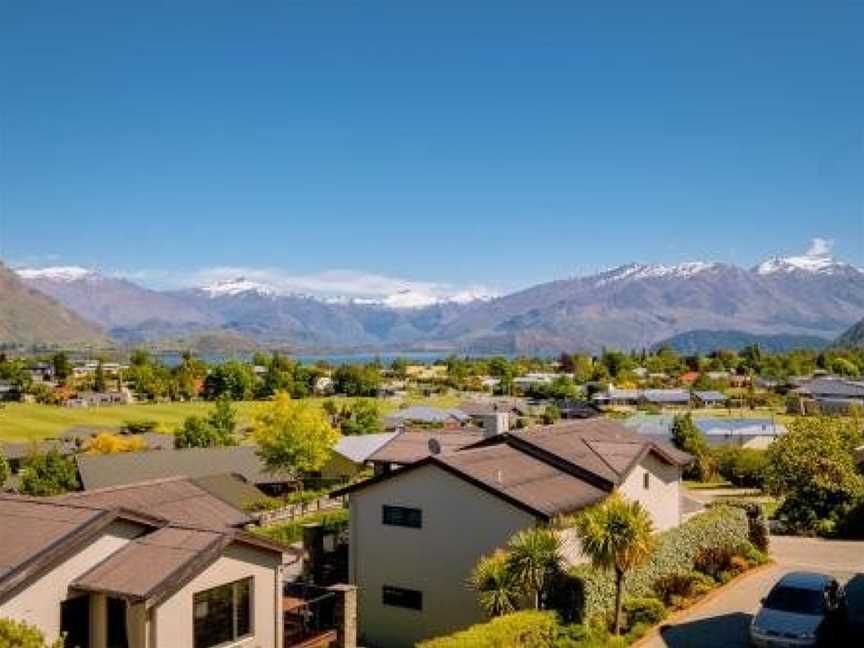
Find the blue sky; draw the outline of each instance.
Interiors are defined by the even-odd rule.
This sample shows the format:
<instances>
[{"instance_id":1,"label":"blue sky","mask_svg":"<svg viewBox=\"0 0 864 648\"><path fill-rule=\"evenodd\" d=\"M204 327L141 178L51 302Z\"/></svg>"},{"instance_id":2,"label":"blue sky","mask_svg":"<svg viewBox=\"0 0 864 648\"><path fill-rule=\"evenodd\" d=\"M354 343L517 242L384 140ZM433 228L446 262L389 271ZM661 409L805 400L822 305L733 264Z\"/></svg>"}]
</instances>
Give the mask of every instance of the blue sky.
<instances>
[{"instance_id":1,"label":"blue sky","mask_svg":"<svg viewBox=\"0 0 864 648\"><path fill-rule=\"evenodd\" d=\"M611 3L607 2L181 2L16 2L0 0L0 258L12 264L78 264L131 273L149 283L172 283L214 268L267 269L301 277L343 270L346 276L398 277L459 287L474 284L505 289L636 261L669 263L699 258L750 265L768 255L802 253L815 235L834 241L835 256L861 264L864 256L864 4L836 2Z\"/></svg>"}]
</instances>

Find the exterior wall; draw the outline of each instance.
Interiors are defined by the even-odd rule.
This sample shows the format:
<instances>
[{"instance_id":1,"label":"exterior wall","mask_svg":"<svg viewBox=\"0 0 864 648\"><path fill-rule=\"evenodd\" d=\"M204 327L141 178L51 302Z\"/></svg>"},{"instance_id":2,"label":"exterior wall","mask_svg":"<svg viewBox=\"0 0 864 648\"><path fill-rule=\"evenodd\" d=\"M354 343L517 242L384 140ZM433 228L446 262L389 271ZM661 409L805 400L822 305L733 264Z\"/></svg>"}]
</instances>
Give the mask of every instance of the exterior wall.
<instances>
[{"instance_id":1,"label":"exterior wall","mask_svg":"<svg viewBox=\"0 0 864 648\"><path fill-rule=\"evenodd\" d=\"M417 640L448 633L484 619L475 595L465 584L471 570L481 556L503 546L514 532L537 524L533 516L430 464L350 495L350 527L351 539L349 572L352 583L358 586L359 629L362 645L387 648L413 645ZM382 589L384 585L420 590L423 594L423 611L382 605ZM384 504L422 509L422 529L382 525L382 508Z\"/></svg>"},{"instance_id":2,"label":"exterior wall","mask_svg":"<svg viewBox=\"0 0 864 648\"><path fill-rule=\"evenodd\" d=\"M90 569L127 544L131 540L141 534L143 530L139 525L120 521L110 525L92 542L39 578L22 589L13 593L11 598L0 604L0 618L10 618L25 621L38 627L45 635L47 640L53 640L60 635L60 604L69 597L69 584Z\"/></svg>"},{"instance_id":3,"label":"exterior wall","mask_svg":"<svg viewBox=\"0 0 864 648\"><path fill-rule=\"evenodd\" d=\"M253 614L251 635L235 643L230 644L231 648L281 648L282 626L281 610L282 592L280 567L282 558L278 554L234 543L226 549L222 556L173 595L150 610L150 648L172 648L180 646L193 646L193 595L198 592L246 578L254 577L252 597Z\"/></svg>"},{"instance_id":4,"label":"exterior wall","mask_svg":"<svg viewBox=\"0 0 864 648\"><path fill-rule=\"evenodd\" d=\"M321 470L321 478L327 480L350 479L360 472L362 465L356 464L338 453L332 452L331 457Z\"/></svg>"},{"instance_id":5,"label":"exterior wall","mask_svg":"<svg viewBox=\"0 0 864 648\"><path fill-rule=\"evenodd\" d=\"M633 469L618 491L628 499L639 501L650 513L657 531L661 531L677 526L680 522L680 469L662 461L651 452ZM648 489L644 489L644 477L647 472L650 476Z\"/></svg>"}]
</instances>

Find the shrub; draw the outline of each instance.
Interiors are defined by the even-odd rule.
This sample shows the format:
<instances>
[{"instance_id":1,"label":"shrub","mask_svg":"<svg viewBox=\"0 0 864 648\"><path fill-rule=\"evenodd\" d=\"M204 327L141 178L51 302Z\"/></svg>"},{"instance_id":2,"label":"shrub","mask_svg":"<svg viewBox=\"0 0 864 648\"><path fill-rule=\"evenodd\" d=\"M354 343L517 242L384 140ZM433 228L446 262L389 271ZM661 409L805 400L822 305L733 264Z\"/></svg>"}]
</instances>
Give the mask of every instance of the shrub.
<instances>
[{"instance_id":1,"label":"shrub","mask_svg":"<svg viewBox=\"0 0 864 648\"><path fill-rule=\"evenodd\" d=\"M751 544L749 543L743 547L739 547L736 553L742 557L747 562L750 567L753 567L765 564L769 561L768 555L761 551Z\"/></svg>"},{"instance_id":2,"label":"shrub","mask_svg":"<svg viewBox=\"0 0 864 648\"><path fill-rule=\"evenodd\" d=\"M30 625L25 622L5 618L0 620L0 646L7 648L62 648L63 644L63 639L58 639L50 644L46 642L43 634L37 627Z\"/></svg>"},{"instance_id":3,"label":"shrub","mask_svg":"<svg viewBox=\"0 0 864 648\"><path fill-rule=\"evenodd\" d=\"M424 648L515 648L519 647L532 648L553 648L562 629L557 616L554 612L529 610L497 617L486 623L474 625L465 630L446 636L420 642L417 647Z\"/></svg>"},{"instance_id":4,"label":"shrub","mask_svg":"<svg viewBox=\"0 0 864 648\"><path fill-rule=\"evenodd\" d=\"M724 502L725 505L743 509L747 515L748 527L748 535L750 543L761 552L767 552L769 547L769 531L765 513L763 507L760 503L747 500L736 500L732 499Z\"/></svg>"},{"instance_id":5,"label":"shrub","mask_svg":"<svg viewBox=\"0 0 864 648\"><path fill-rule=\"evenodd\" d=\"M263 496L252 500L244 502L242 506L244 511L249 512L258 512L274 510L278 509L282 507L282 503L279 499L267 496Z\"/></svg>"},{"instance_id":6,"label":"shrub","mask_svg":"<svg viewBox=\"0 0 864 648\"><path fill-rule=\"evenodd\" d=\"M301 540L303 535L303 524L322 523L325 533L338 533L347 528L349 517L349 512L346 508L334 511L318 512L303 516L290 522L278 523L252 529L252 533L286 544L293 544Z\"/></svg>"},{"instance_id":7,"label":"shrub","mask_svg":"<svg viewBox=\"0 0 864 648\"><path fill-rule=\"evenodd\" d=\"M627 627L632 629L636 624L644 624L648 626L652 626L658 623L666 617L668 613L664 604L661 600L651 597L642 597L640 598L631 598L626 600L623 607L627 623Z\"/></svg>"},{"instance_id":8,"label":"shrub","mask_svg":"<svg viewBox=\"0 0 864 648\"><path fill-rule=\"evenodd\" d=\"M837 536L847 539L864 539L864 499L860 499L840 520L837 525L836 532Z\"/></svg>"},{"instance_id":9,"label":"shrub","mask_svg":"<svg viewBox=\"0 0 864 648\"><path fill-rule=\"evenodd\" d=\"M745 512L741 509L724 506L716 506L703 513L692 518L680 526L658 534L655 552L647 564L633 571L627 578L627 592L634 597L653 596L653 586L659 577L673 573L688 572L692 570L696 556L703 548L718 547L737 548L748 542L749 529ZM596 570L589 565L579 565L568 572L579 592L576 617L581 621L603 610L613 608L615 590L614 582L608 573Z\"/></svg>"},{"instance_id":10,"label":"shrub","mask_svg":"<svg viewBox=\"0 0 864 648\"><path fill-rule=\"evenodd\" d=\"M654 591L665 605L675 607L685 607L693 599L703 595L712 589L716 584L713 578L695 570L673 573L658 577L653 586Z\"/></svg>"},{"instance_id":11,"label":"shrub","mask_svg":"<svg viewBox=\"0 0 864 648\"><path fill-rule=\"evenodd\" d=\"M736 486L748 488L762 488L764 484L764 471L767 464L766 451L735 446L724 446L713 451L717 462L718 471L723 477Z\"/></svg>"},{"instance_id":12,"label":"shrub","mask_svg":"<svg viewBox=\"0 0 864 648\"><path fill-rule=\"evenodd\" d=\"M700 550L694 560L694 568L698 571L708 575L717 580L720 580L719 576L721 572L729 569L731 565L731 561L734 555L734 551L733 547L725 546L718 546L714 547L706 547Z\"/></svg>"}]
</instances>

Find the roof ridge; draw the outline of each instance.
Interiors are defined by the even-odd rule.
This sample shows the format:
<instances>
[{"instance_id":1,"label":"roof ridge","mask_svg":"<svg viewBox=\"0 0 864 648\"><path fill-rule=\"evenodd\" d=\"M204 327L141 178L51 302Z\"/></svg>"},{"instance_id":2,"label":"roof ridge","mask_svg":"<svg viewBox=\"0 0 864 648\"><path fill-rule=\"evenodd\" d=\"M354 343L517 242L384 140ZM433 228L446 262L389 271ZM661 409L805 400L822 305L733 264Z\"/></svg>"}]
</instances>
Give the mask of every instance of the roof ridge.
<instances>
[{"instance_id":1,"label":"roof ridge","mask_svg":"<svg viewBox=\"0 0 864 648\"><path fill-rule=\"evenodd\" d=\"M193 482L193 478L185 475L174 475L172 476L157 478L135 482L79 491L69 493L59 496L61 498L75 498L95 494L118 491L128 489L180 481L186 481ZM194 484L200 488L200 485Z\"/></svg>"},{"instance_id":2,"label":"roof ridge","mask_svg":"<svg viewBox=\"0 0 864 648\"><path fill-rule=\"evenodd\" d=\"M598 450L594 448L591 442L597 440L590 440L580 437L580 439L590 450L593 453L616 475L620 478L623 474L616 469L611 464ZM602 441L608 443L616 443L616 441L609 440L611 441ZM637 445L643 446L644 442Z\"/></svg>"}]
</instances>

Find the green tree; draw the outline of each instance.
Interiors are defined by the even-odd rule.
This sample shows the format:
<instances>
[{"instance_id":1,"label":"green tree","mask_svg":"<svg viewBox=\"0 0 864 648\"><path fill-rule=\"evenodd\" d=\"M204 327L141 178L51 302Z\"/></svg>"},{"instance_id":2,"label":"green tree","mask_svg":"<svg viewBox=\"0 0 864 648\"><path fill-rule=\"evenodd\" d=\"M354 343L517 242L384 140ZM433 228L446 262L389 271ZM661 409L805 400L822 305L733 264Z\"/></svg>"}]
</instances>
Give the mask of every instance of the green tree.
<instances>
[{"instance_id":1,"label":"green tree","mask_svg":"<svg viewBox=\"0 0 864 648\"><path fill-rule=\"evenodd\" d=\"M500 550L491 555L482 557L472 571L469 580L469 586L477 592L480 605L487 615L493 617L511 613L516 611L520 597L519 589L508 561L508 556L506 552Z\"/></svg>"},{"instance_id":2,"label":"green tree","mask_svg":"<svg viewBox=\"0 0 864 648\"><path fill-rule=\"evenodd\" d=\"M44 635L40 629L23 621L5 618L0 618L0 646L7 648L63 648L64 643L61 637L50 643L46 641Z\"/></svg>"},{"instance_id":3,"label":"green tree","mask_svg":"<svg viewBox=\"0 0 864 648\"><path fill-rule=\"evenodd\" d=\"M100 359L96 368L94 380L94 390L98 392L105 392L107 389L107 383L103 363Z\"/></svg>"},{"instance_id":4,"label":"green tree","mask_svg":"<svg viewBox=\"0 0 864 648\"><path fill-rule=\"evenodd\" d=\"M292 400L288 394L281 392L269 403L261 405L253 418L253 437L259 448L258 453L271 472L295 475L320 470L329 458L333 447L340 438L339 432L332 427L323 411L311 402Z\"/></svg>"},{"instance_id":5,"label":"green tree","mask_svg":"<svg viewBox=\"0 0 864 648\"><path fill-rule=\"evenodd\" d=\"M201 448L231 446L237 445L238 441L235 435L236 423L236 414L231 402L227 397L223 396L217 400L206 419L196 416L187 417L182 424L175 432L174 444L177 449L197 447Z\"/></svg>"},{"instance_id":6,"label":"green tree","mask_svg":"<svg viewBox=\"0 0 864 648\"><path fill-rule=\"evenodd\" d=\"M801 532L820 530L823 523L833 525L840 521L864 492L864 479L857 473L852 451L861 439L861 432L845 421L824 417L798 417L790 425L790 431L772 443L768 448L766 466L764 471L766 488L770 493L784 498L776 515L792 529Z\"/></svg>"},{"instance_id":7,"label":"green tree","mask_svg":"<svg viewBox=\"0 0 864 648\"><path fill-rule=\"evenodd\" d=\"M357 435L379 433L383 431L383 423L381 413L377 401L370 399L358 399L349 405L345 406L339 416L339 426L343 435Z\"/></svg>"},{"instance_id":8,"label":"green tree","mask_svg":"<svg viewBox=\"0 0 864 648\"><path fill-rule=\"evenodd\" d=\"M236 411L230 399L226 395L217 399L207 419L210 426L214 429L220 440L220 446L237 445L237 441L235 436L236 426Z\"/></svg>"},{"instance_id":9,"label":"green tree","mask_svg":"<svg viewBox=\"0 0 864 648\"><path fill-rule=\"evenodd\" d=\"M246 400L252 398L255 379L251 367L245 363L235 360L230 360L213 368L204 381L204 396L209 400L214 400L224 396L237 401Z\"/></svg>"},{"instance_id":10,"label":"green tree","mask_svg":"<svg viewBox=\"0 0 864 648\"><path fill-rule=\"evenodd\" d=\"M380 372L372 366L352 365L344 365L337 368L333 373L334 388L337 393L355 397L370 396L376 395L381 382Z\"/></svg>"},{"instance_id":11,"label":"green tree","mask_svg":"<svg viewBox=\"0 0 864 648\"><path fill-rule=\"evenodd\" d=\"M638 502L628 502L619 494L615 493L602 502L589 508L577 517L575 527L582 544L582 550L591 560L594 567L614 571L616 589L613 631L616 635L620 633L624 585L624 578L627 573L650 559L654 548L653 526L650 515Z\"/></svg>"},{"instance_id":12,"label":"green tree","mask_svg":"<svg viewBox=\"0 0 864 648\"><path fill-rule=\"evenodd\" d=\"M521 531L509 539L507 546L507 567L514 581L520 589L529 593L533 598L535 609L542 609L544 602L544 593L547 587L560 572L562 560L561 550L562 546L561 538L555 530L547 528L534 528Z\"/></svg>"},{"instance_id":13,"label":"green tree","mask_svg":"<svg viewBox=\"0 0 864 648\"><path fill-rule=\"evenodd\" d=\"M21 473L20 492L27 495L40 496L50 496L62 494L78 487L77 471L73 460L64 456L56 449L52 448L43 454L35 450L25 461Z\"/></svg>"},{"instance_id":14,"label":"green tree","mask_svg":"<svg viewBox=\"0 0 864 648\"><path fill-rule=\"evenodd\" d=\"M70 376L72 372L71 364L66 353L62 352L58 352L53 355L51 360L55 376L61 382Z\"/></svg>"},{"instance_id":15,"label":"green tree","mask_svg":"<svg viewBox=\"0 0 864 648\"><path fill-rule=\"evenodd\" d=\"M0 491L2 491L2 488L8 478L10 474L10 470L8 462L0 447Z\"/></svg>"},{"instance_id":16,"label":"green tree","mask_svg":"<svg viewBox=\"0 0 864 648\"><path fill-rule=\"evenodd\" d=\"M561 419L561 412L559 408L554 403L546 406L546 407L542 415L542 420L544 424L549 425L553 424Z\"/></svg>"},{"instance_id":17,"label":"green tree","mask_svg":"<svg viewBox=\"0 0 864 648\"><path fill-rule=\"evenodd\" d=\"M695 424L691 415L687 413L682 415L675 415L671 427L672 443L679 449L694 456L694 462L683 471L687 478L703 481L710 480L716 473L716 467L713 456L703 434Z\"/></svg>"}]
</instances>

